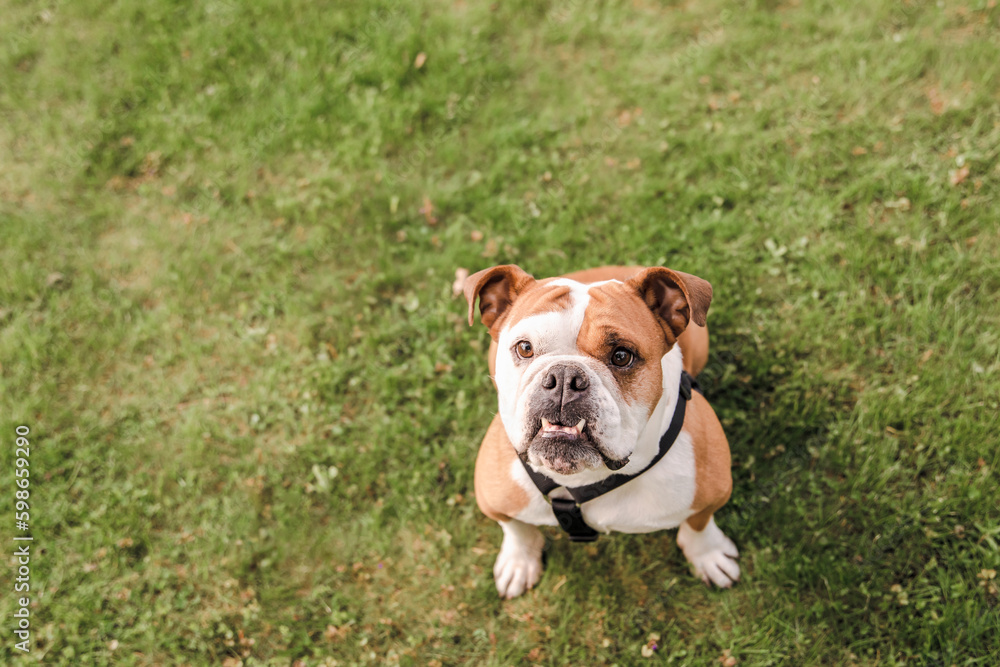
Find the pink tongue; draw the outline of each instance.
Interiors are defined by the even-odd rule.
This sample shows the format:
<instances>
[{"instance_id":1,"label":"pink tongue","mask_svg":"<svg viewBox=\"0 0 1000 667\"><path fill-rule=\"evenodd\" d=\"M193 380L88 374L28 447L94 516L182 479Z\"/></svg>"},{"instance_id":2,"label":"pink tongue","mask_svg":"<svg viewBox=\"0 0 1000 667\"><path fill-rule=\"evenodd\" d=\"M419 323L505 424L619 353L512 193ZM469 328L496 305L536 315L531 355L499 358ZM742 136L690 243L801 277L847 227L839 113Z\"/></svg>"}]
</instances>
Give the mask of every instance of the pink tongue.
<instances>
[{"instance_id":1,"label":"pink tongue","mask_svg":"<svg viewBox=\"0 0 1000 667\"><path fill-rule=\"evenodd\" d=\"M573 433L573 434L577 433L577 429L574 427L569 427L556 425L552 425L544 429L547 432L554 432Z\"/></svg>"}]
</instances>

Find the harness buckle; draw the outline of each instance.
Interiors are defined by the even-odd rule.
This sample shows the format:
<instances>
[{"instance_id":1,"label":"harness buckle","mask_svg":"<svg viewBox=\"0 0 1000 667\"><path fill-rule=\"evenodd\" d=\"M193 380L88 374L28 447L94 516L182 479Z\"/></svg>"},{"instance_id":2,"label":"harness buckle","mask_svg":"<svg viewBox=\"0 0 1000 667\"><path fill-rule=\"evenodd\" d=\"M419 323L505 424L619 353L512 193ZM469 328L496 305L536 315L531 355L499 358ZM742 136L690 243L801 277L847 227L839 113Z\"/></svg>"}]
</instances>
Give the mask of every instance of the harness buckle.
<instances>
[{"instance_id":1,"label":"harness buckle","mask_svg":"<svg viewBox=\"0 0 1000 667\"><path fill-rule=\"evenodd\" d=\"M570 541L575 542L592 542L597 540L599 533L589 526L584 520L580 506L574 500L557 498L550 498L552 509L561 528L569 535Z\"/></svg>"}]
</instances>

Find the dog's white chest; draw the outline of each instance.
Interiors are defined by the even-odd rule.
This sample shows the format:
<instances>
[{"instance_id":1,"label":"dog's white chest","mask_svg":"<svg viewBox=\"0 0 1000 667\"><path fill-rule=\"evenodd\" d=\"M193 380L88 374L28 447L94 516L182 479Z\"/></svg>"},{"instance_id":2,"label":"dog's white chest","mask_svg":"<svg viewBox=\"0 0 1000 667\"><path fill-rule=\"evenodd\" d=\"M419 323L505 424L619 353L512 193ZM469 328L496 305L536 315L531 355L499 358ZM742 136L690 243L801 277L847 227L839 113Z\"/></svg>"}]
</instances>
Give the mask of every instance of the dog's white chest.
<instances>
[{"instance_id":1,"label":"dog's white chest","mask_svg":"<svg viewBox=\"0 0 1000 667\"><path fill-rule=\"evenodd\" d=\"M589 526L602 533L615 532L642 533L677 527L691 515L696 483L695 460L691 436L682 431L668 453L652 468L620 487L581 506L584 519ZM512 476L529 494L531 501L515 519L537 525L557 525L551 507L531 481L519 461L515 461ZM559 488L552 492L553 497L570 497L566 489Z\"/></svg>"}]
</instances>

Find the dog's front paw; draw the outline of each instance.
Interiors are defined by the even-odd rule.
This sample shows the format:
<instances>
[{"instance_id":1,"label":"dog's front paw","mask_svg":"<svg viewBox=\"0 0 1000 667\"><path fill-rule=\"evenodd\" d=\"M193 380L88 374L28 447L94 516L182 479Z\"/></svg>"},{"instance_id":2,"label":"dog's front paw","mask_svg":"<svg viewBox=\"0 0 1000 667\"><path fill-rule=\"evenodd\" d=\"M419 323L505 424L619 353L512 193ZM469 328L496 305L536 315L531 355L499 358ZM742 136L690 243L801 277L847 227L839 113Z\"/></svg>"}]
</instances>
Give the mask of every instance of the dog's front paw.
<instances>
[{"instance_id":1,"label":"dog's front paw","mask_svg":"<svg viewBox=\"0 0 1000 667\"><path fill-rule=\"evenodd\" d=\"M542 567L541 557L532 555L522 551L502 550L498 556L494 568L494 578L499 595L503 598L510 599L518 596L534 586L540 578Z\"/></svg>"},{"instance_id":2,"label":"dog's front paw","mask_svg":"<svg viewBox=\"0 0 1000 667\"><path fill-rule=\"evenodd\" d=\"M540 579L542 568L542 551L545 539L537 528L522 523L510 521L506 524L501 524L504 530L504 538L501 549L494 566L494 576L496 587L501 598L510 599L518 596L534 586Z\"/></svg>"},{"instance_id":3,"label":"dog's front paw","mask_svg":"<svg viewBox=\"0 0 1000 667\"><path fill-rule=\"evenodd\" d=\"M697 576L706 584L714 584L721 588L730 588L740 578L740 568L737 561L739 554L737 547L715 524L713 518L703 531L697 532L685 522L678 531L677 541Z\"/></svg>"},{"instance_id":4,"label":"dog's front paw","mask_svg":"<svg viewBox=\"0 0 1000 667\"><path fill-rule=\"evenodd\" d=\"M737 561L738 555L735 547L730 540L731 549L717 549L693 558L688 558L692 565L695 574L706 584L714 584L721 588L729 588L740 578L740 568Z\"/></svg>"}]
</instances>

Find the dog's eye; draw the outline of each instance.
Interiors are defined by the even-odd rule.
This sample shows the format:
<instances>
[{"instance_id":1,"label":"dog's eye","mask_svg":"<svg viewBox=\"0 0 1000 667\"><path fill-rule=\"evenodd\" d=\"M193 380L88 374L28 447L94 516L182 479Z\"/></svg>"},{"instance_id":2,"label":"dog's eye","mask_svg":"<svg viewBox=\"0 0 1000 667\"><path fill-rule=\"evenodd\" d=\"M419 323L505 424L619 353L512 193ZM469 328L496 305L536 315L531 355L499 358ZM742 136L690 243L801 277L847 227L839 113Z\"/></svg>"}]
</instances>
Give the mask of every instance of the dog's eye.
<instances>
[{"instance_id":1,"label":"dog's eye","mask_svg":"<svg viewBox=\"0 0 1000 667\"><path fill-rule=\"evenodd\" d=\"M611 361L613 365L619 368L627 368L634 362L634 354L626 348L622 347L618 347L613 352L611 356Z\"/></svg>"},{"instance_id":2,"label":"dog's eye","mask_svg":"<svg viewBox=\"0 0 1000 667\"><path fill-rule=\"evenodd\" d=\"M531 358L533 355L533 349L531 344L527 341L521 341L516 344L515 348L518 355L520 357L523 359Z\"/></svg>"}]
</instances>

